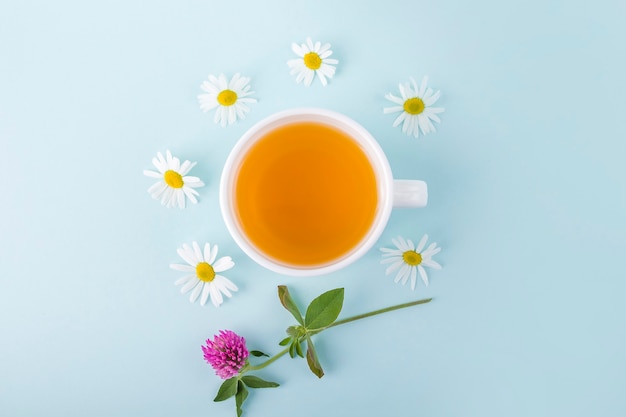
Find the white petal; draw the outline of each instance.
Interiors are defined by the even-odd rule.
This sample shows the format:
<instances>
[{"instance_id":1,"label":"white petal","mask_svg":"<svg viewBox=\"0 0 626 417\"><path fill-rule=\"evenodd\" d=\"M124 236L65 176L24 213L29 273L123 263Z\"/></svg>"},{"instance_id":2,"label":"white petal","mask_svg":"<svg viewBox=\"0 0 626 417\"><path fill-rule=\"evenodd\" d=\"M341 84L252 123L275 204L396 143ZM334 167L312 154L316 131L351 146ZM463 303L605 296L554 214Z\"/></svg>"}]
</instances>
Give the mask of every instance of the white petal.
<instances>
[{"instance_id":1,"label":"white petal","mask_svg":"<svg viewBox=\"0 0 626 417\"><path fill-rule=\"evenodd\" d=\"M205 284L202 291L200 303L203 307L205 305L209 297L210 293L210 285L207 284L209 283L205 283Z\"/></svg>"},{"instance_id":2,"label":"white petal","mask_svg":"<svg viewBox=\"0 0 626 417\"><path fill-rule=\"evenodd\" d=\"M287 65L291 68L293 68L299 66L302 62L302 60L300 59L292 59L288 61L287 60Z\"/></svg>"},{"instance_id":3,"label":"white petal","mask_svg":"<svg viewBox=\"0 0 626 417\"><path fill-rule=\"evenodd\" d=\"M200 294L205 283L202 281L198 281L197 285L194 287L189 299L190 302L193 303L195 302Z\"/></svg>"},{"instance_id":4,"label":"white petal","mask_svg":"<svg viewBox=\"0 0 626 417\"><path fill-rule=\"evenodd\" d=\"M182 177L184 184L185 185L196 188L199 187L204 186L204 182L197 177L193 176L185 176L183 177Z\"/></svg>"},{"instance_id":5,"label":"white petal","mask_svg":"<svg viewBox=\"0 0 626 417\"><path fill-rule=\"evenodd\" d=\"M205 261L203 257L202 252L199 245L196 241L192 242L192 243L194 254L199 263Z\"/></svg>"},{"instance_id":6,"label":"white petal","mask_svg":"<svg viewBox=\"0 0 626 417\"><path fill-rule=\"evenodd\" d=\"M414 290L415 290L416 284L417 278L416 280L417 272L417 268L413 267L411 269L410 279L411 281L411 289Z\"/></svg>"},{"instance_id":7,"label":"white petal","mask_svg":"<svg viewBox=\"0 0 626 417\"><path fill-rule=\"evenodd\" d=\"M420 96L419 92L419 88L417 86L415 79L412 77L410 77L410 80L408 84L407 82L407 87L410 91L411 92L411 96Z\"/></svg>"},{"instance_id":8,"label":"white petal","mask_svg":"<svg viewBox=\"0 0 626 417\"><path fill-rule=\"evenodd\" d=\"M186 249L188 249L187 245L183 245L183 248L177 249L177 252L180 257L195 268L195 267L199 261L194 257L196 256L191 256L191 253Z\"/></svg>"},{"instance_id":9,"label":"white petal","mask_svg":"<svg viewBox=\"0 0 626 417\"><path fill-rule=\"evenodd\" d=\"M296 77L296 81L298 84L304 80L309 72L311 72L311 70L305 68L305 69L299 68L301 69L296 70L297 75Z\"/></svg>"},{"instance_id":10,"label":"white petal","mask_svg":"<svg viewBox=\"0 0 626 417\"><path fill-rule=\"evenodd\" d=\"M174 194L177 200L178 206L182 209L186 208L185 207L185 202L184 193L181 189L177 189Z\"/></svg>"},{"instance_id":11,"label":"white petal","mask_svg":"<svg viewBox=\"0 0 626 417\"><path fill-rule=\"evenodd\" d=\"M419 136L419 120L417 116L411 116L409 119L409 125L407 130L407 134L412 135L416 138L420 137Z\"/></svg>"},{"instance_id":12,"label":"white petal","mask_svg":"<svg viewBox=\"0 0 626 417\"><path fill-rule=\"evenodd\" d=\"M428 77L426 76L424 76L422 80L418 94L419 97L422 97L424 94L425 93L428 81Z\"/></svg>"},{"instance_id":13,"label":"white petal","mask_svg":"<svg viewBox=\"0 0 626 417\"><path fill-rule=\"evenodd\" d=\"M174 157L173 156L172 161L171 169L177 172L178 173L180 173L180 161L178 157Z\"/></svg>"},{"instance_id":14,"label":"white petal","mask_svg":"<svg viewBox=\"0 0 626 417\"><path fill-rule=\"evenodd\" d=\"M386 269L385 274L388 275L395 271L396 270L405 263L401 260L397 260L396 258L396 262L390 266Z\"/></svg>"},{"instance_id":15,"label":"white petal","mask_svg":"<svg viewBox=\"0 0 626 417\"><path fill-rule=\"evenodd\" d=\"M208 242L204 244L203 258L207 263L212 264L213 261L211 259L211 247L209 243Z\"/></svg>"},{"instance_id":16,"label":"white petal","mask_svg":"<svg viewBox=\"0 0 626 417\"><path fill-rule=\"evenodd\" d=\"M318 53L318 54L322 60L323 61L325 61L328 57L332 55L332 51L330 50L325 50L323 47ZM327 44L329 47L331 46Z\"/></svg>"},{"instance_id":17,"label":"white petal","mask_svg":"<svg viewBox=\"0 0 626 417\"><path fill-rule=\"evenodd\" d=\"M244 109L247 109L247 107L243 105L239 104L238 104L234 106L236 114L236 118L240 119L244 119L245 118L245 114Z\"/></svg>"},{"instance_id":18,"label":"white petal","mask_svg":"<svg viewBox=\"0 0 626 417\"><path fill-rule=\"evenodd\" d=\"M216 280L219 280L220 284L225 288L229 290L234 292L238 291L238 287L231 281L227 278L221 275L216 275Z\"/></svg>"},{"instance_id":19,"label":"white petal","mask_svg":"<svg viewBox=\"0 0 626 417\"><path fill-rule=\"evenodd\" d=\"M200 88L211 95L215 95L219 94L219 89L213 84L209 82L205 81L203 81Z\"/></svg>"},{"instance_id":20,"label":"white petal","mask_svg":"<svg viewBox=\"0 0 626 417\"><path fill-rule=\"evenodd\" d=\"M179 174L183 177L185 177L187 174L196 164L194 161L194 163L190 162L192 161L186 160L181 164Z\"/></svg>"},{"instance_id":21,"label":"white petal","mask_svg":"<svg viewBox=\"0 0 626 417\"><path fill-rule=\"evenodd\" d=\"M238 86L240 85L241 78L240 73L235 73L237 74L234 74L229 83L228 86L229 89L234 91L237 92L236 90L238 90Z\"/></svg>"},{"instance_id":22,"label":"white petal","mask_svg":"<svg viewBox=\"0 0 626 417\"><path fill-rule=\"evenodd\" d=\"M317 74L319 79L323 86L325 86L327 85L327 81L325 76L324 75L321 71L317 71Z\"/></svg>"},{"instance_id":23,"label":"white petal","mask_svg":"<svg viewBox=\"0 0 626 417\"><path fill-rule=\"evenodd\" d=\"M181 287L180 292L184 294L193 288L197 285L202 283L202 281L200 281L196 278L197 279L190 279L186 284ZM193 275L192 278L195 278Z\"/></svg>"},{"instance_id":24,"label":"white petal","mask_svg":"<svg viewBox=\"0 0 626 417\"><path fill-rule=\"evenodd\" d=\"M218 289L222 294L231 299L232 295L232 294L229 289L225 286L223 281L224 277L220 275L216 275L214 280L213 283Z\"/></svg>"},{"instance_id":25,"label":"white petal","mask_svg":"<svg viewBox=\"0 0 626 417\"><path fill-rule=\"evenodd\" d=\"M161 197L161 204L165 205L167 207L172 207L172 203L173 189L169 187L164 190L164 191Z\"/></svg>"},{"instance_id":26,"label":"white petal","mask_svg":"<svg viewBox=\"0 0 626 417\"><path fill-rule=\"evenodd\" d=\"M219 290L215 285L211 285L210 288L210 292L211 300L213 304L215 307L219 307L223 302L223 298L220 291Z\"/></svg>"},{"instance_id":27,"label":"white petal","mask_svg":"<svg viewBox=\"0 0 626 417\"><path fill-rule=\"evenodd\" d=\"M416 123L417 119L415 116L409 115L405 120L404 125L403 123L402 131L408 135L409 135L413 134L416 129Z\"/></svg>"},{"instance_id":28,"label":"white petal","mask_svg":"<svg viewBox=\"0 0 626 417\"><path fill-rule=\"evenodd\" d=\"M427 274L424 268L420 265L418 265L418 268L420 276L425 285L427 286L429 285L428 280Z\"/></svg>"},{"instance_id":29,"label":"white petal","mask_svg":"<svg viewBox=\"0 0 626 417\"><path fill-rule=\"evenodd\" d=\"M183 189L184 194L188 197L191 202L195 204L197 203L197 199L195 198L194 193L197 195L199 194L194 190L188 187L184 186Z\"/></svg>"},{"instance_id":30,"label":"white petal","mask_svg":"<svg viewBox=\"0 0 626 417\"><path fill-rule=\"evenodd\" d=\"M433 125L430 120L427 117L423 116L425 117L420 117L419 122L420 120L420 126L424 127L423 132L425 134L431 133L435 131L435 129ZM419 115L422 116L424 115Z\"/></svg>"},{"instance_id":31,"label":"white petal","mask_svg":"<svg viewBox=\"0 0 626 417\"><path fill-rule=\"evenodd\" d=\"M410 276L410 272L414 267L411 266L407 264L406 263L403 267L404 270L405 268L405 272L403 275L402 282L401 280L402 285L405 285L407 282Z\"/></svg>"},{"instance_id":32,"label":"white petal","mask_svg":"<svg viewBox=\"0 0 626 417\"><path fill-rule=\"evenodd\" d=\"M430 112L438 114L439 113L445 112L445 109L440 107L429 107L427 110Z\"/></svg>"},{"instance_id":33,"label":"white petal","mask_svg":"<svg viewBox=\"0 0 626 417\"><path fill-rule=\"evenodd\" d=\"M216 258L218 251L218 246L216 243L212 248L209 260L207 262L212 265Z\"/></svg>"},{"instance_id":34,"label":"white petal","mask_svg":"<svg viewBox=\"0 0 626 417\"><path fill-rule=\"evenodd\" d=\"M191 266L192 265L174 264L170 264L170 268L176 270L186 272L195 272L195 267Z\"/></svg>"},{"instance_id":35,"label":"white petal","mask_svg":"<svg viewBox=\"0 0 626 417\"><path fill-rule=\"evenodd\" d=\"M431 243L427 249L423 251L422 255L425 257L431 257L441 251L441 249L440 247L436 247L437 244L434 242L432 243Z\"/></svg>"},{"instance_id":36,"label":"white petal","mask_svg":"<svg viewBox=\"0 0 626 417\"><path fill-rule=\"evenodd\" d=\"M439 99L440 95L440 91L437 91L435 94L427 98L425 98L423 99L425 106L429 107L432 105Z\"/></svg>"},{"instance_id":37,"label":"white petal","mask_svg":"<svg viewBox=\"0 0 626 417\"><path fill-rule=\"evenodd\" d=\"M204 113L208 113L219 105L218 103L213 103L209 104L208 102L200 101L199 100L200 108Z\"/></svg>"},{"instance_id":38,"label":"white petal","mask_svg":"<svg viewBox=\"0 0 626 417\"><path fill-rule=\"evenodd\" d=\"M394 254L398 254L401 255L402 253L402 251L398 249L382 248L378 249L382 252L386 252L385 253L383 256Z\"/></svg>"},{"instance_id":39,"label":"white petal","mask_svg":"<svg viewBox=\"0 0 626 417\"><path fill-rule=\"evenodd\" d=\"M383 108L383 113L386 114L394 113L398 112L403 111L403 107L399 106L395 106L393 107L389 107Z\"/></svg>"},{"instance_id":40,"label":"white petal","mask_svg":"<svg viewBox=\"0 0 626 417\"><path fill-rule=\"evenodd\" d=\"M402 112L395 120L392 126L392 127L396 127L402 123L403 121L407 119L408 115L406 112Z\"/></svg>"},{"instance_id":41,"label":"white petal","mask_svg":"<svg viewBox=\"0 0 626 417\"><path fill-rule=\"evenodd\" d=\"M225 75L224 74L220 74L218 77L218 81L217 84L221 92L222 91L228 88L228 81Z\"/></svg>"},{"instance_id":42,"label":"white petal","mask_svg":"<svg viewBox=\"0 0 626 417\"><path fill-rule=\"evenodd\" d=\"M243 96L237 101L237 106L242 108L245 109L246 113L250 109L246 106L241 105L241 103L255 103L258 101L257 99Z\"/></svg>"},{"instance_id":43,"label":"white petal","mask_svg":"<svg viewBox=\"0 0 626 417\"><path fill-rule=\"evenodd\" d=\"M158 172L164 173L168 168L167 163L160 152L157 152L157 157L152 159L152 162L155 167L160 171Z\"/></svg>"},{"instance_id":44,"label":"white petal","mask_svg":"<svg viewBox=\"0 0 626 417\"><path fill-rule=\"evenodd\" d=\"M385 97L386 99L395 103L401 106L403 106L405 101L401 98L397 97L390 93L389 93L385 95Z\"/></svg>"},{"instance_id":45,"label":"white petal","mask_svg":"<svg viewBox=\"0 0 626 417\"><path fill-rule=\"evenodd\" d=\"M233 106L229 106L228 111L228 124L234 124L236 121L236 116L235 107Z\"/></svg>"},{"instance_id":46,"label":"white petal","mask_svg":"<svg viewBox=\"0 0 626 417\"><path fill-rule=\"evenodd\" d=\"M398 236L395 242L394 240L394 243L403 251L411 250L414 249L410 247L406 241L402 236Z\"/></svg>"},{"instance_id":47,"label":"white petal","mask_svg":"<svg viewBox=\"0 0 626 417\"><path fill-rule=\"evenodd\" d=\"M175 281L174 284L175 285L185 284L191 280L194 280L195 276L196 275L188 275L180 278Z\"/></svg>"},{"instance_id":48,"label":"white petal","mask_svg":"<svg viewBox=\"0 0 626 417\"><path fill-rule=\"evenodd\" d=\"M166 183L162 181L154 184L147 190L152 196L153 198L158 199L161 195L168 187Z\"/></svg>"},{"instance_id":49,"label":"white petal","mask_svg":"<svg viewBox=\"0 0 626 417\"><path fill-rule=\"evenodd\" d=\"M301 46L296 43L292 43L291 47L294 53L299 56L302 57L306 54L305 53Z\"/></svg>"},{"instance_id":50,"label":"white petal","mask_svg":"<svg viewBox=\"0 0 626 417\"><path fill-rule=\"evenodd\" d=\"M320 73L322 74L329 78L333 77L336 71L335 67L323 63L319 69L317 70L318 76Z\"/></svg>"},{"instance_id":51,"label":"white petal","mask_svg":"<svg viewBox=\"0 0 626 417\"><path fill-rule=\"evenodd\" d=\"M442 269L442 267L440 264L433 260L429 258L427 258L422 260L422 264L425 266L435 269Z\"/></svg>"},{"instance_id":52,"label":"white petal","mask_svg":"<svg viewBox=\"0 0 626 417\"><path fill-rule=\"evenodd\" d=\"M401 280L403 281L403 285L405 283L409 275L410 268L408 264L403 263L402 267L401 267L396 276L394 280L395 284Z\"/></svg>"},{"instance_id":53,"label":"white petal","mask_svg":"<svg viewBox=\"0 0 626 417\"><path fill-rule=\"evenodd\" d=\"M220 119L220 123L221 127L226 127L229 122L229 113L227 108L225 107L220 107L219 110L221 112Z\"/></svg>"},{"instance_id":54,"label":"white petal","mask_svg":"<svg viewBox=\"0 0 626 417\"><path fill-rule=\"evenodd\" d=\"M426 234L425 233L419 242L418 245L416 249L416 252L421 253L428 239L428 235Z\"/></svg>"},{"instance_id":55,"label":"white petal","mask_svg":"<svg viewBox=\"0 0 626 417\"><path fill-rule=\"evenodd\" d=\"M394 255L396 256L390 256L382 259L380 263L382 264L386 264L395 262L399 261L402 262L402 256L400 256Z\"/></svg>"},{"instance_id":56,"label":"white petal","mask_svg":"<svg viewBox=\"0 0 626 417\"><path fill-rule=\"evenodd\" d=\"M304 83L306 86L310 86L313 80L315 73L314 71L309 70L305 75L304 79Z\"/></svg>"},{"instance_id":57,"label":"white petal","mask_svg":"<svg viewBox=\"0 0 626 417\"><path fill-rule=\"evenodd\" d=\"M230 256L226 256L217 260L213 265L213 269L214 269L216 273L222 272L232 268L235 265Z\"/></svg>"},{"instance_id":58,"label":"white petal","mask_svg":"<svg viewBox=\"0 0 626 417\"><path fill-rule=\"evenodd\" d=\"M217 88L218 88L218 91L221 91L221 89L219 85L219 81L217 77L211 74L208 77L210 83Z\"/></svg>"},{"instance_id":59,"label":"white petal","mask_svg":"<svg viewBox=\"0 0 626 417\"><path fill-rule=\"evenodd\" d=\"M149 177L156 178L160 179L163 178L163 174L153 171L149 170L145 170L144 169L143 174Z\"/></svg>"},{"instance_id":60,"label":"white petal","mask_svg":"<svg viewBox=\"0 0 626 417\"><path fill-rule=\"evenodd\" d=\"M438 123L441 123L441 119L434 113L430 112L428 108L422 113L428 118Z\"/></svg>"},{"instance_id":61,"label":"white petal","mask_svg":"<svg viewBox=\"0 0 626 417\"><path fill-rule=\"evenodd\" d=\"M403 99L403 103L407 100L408 96L405 85L401 84L399 84L399 89L401 96Z\"/></svg>"}]
</instances>

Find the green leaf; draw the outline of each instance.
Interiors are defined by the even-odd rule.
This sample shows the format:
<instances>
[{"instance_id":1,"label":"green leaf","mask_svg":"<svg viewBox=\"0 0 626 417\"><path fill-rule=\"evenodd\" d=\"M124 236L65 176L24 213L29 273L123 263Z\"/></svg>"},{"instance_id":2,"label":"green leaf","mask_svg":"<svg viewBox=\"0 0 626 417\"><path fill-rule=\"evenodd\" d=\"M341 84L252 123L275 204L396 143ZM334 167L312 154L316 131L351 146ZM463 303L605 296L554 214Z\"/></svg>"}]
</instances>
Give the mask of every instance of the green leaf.
<instances>
[{"instance_id":1,"label":"green leaf","mask_svg":"<svg viewBox=\"0 0 626 417\"><path fill-rule=\"evenodd\" d=\"M315 298L310 304L307 309L305 319L305 327L310 330L314 330L324 328L333 323L337 318L342 308L344 296L344 289L342 288L332 290L328 291Z\"/></svg>"},{"instance_id":2,"label":"green leaf","mask_svg":"<svg viewBox=\"0 0 626 417\"><path fill-rule=\"evenodd\" d=\"M251 388L272 388L280 386L278 383L267 381L255 376L248 375L241 378L244 384Z\"/></svg>"},{"instance_id":3,"label":"green leaf","mask_svg":"<svg viewBox=\"0 0 626 417\"><path fill-rule=\"evenodd\" d=\"M236 406L237 416L241 417L242 413L243 413L242 406L243 403L246 399L248 395L248 391L242 381L239 380L237 384L237 393L235 397L236 402Z\"/></svg>"},{"instance_id":4,"label":"green leaf","mask_svg":"<svg viewBox=\"0 0 626 417\"><path fill-rule=\"evenodd\" d=\"M297 344L297 341L294 341L289 347L289 354L291 358L295 358L296 354L296 349L295 345Z\"/></svg>"},{"instance_id":5,"label":"green leaf","mask_svg":"<svg viewBox=\"0 0 626 417\"><path fill-rule=\"evenodd\" d=\"M306 357L310 370L319 378L323 378L324 372L319 362L318 357L311 339L307 336L307 350Z\"/></svg>"},{"instance_id":6,"label":"green leaf","mask_svg":"<svg viewBox=\"0 0 626 417\"><path fill-rule=\"evenodd\" d=\"M278 293L281 304L288 310L301 325L305 325L301 314L293 299L292 299L287 287L281 284L278 288Z\"/></svg>"},{"instance_id":7,"label":"green leaf","mask_svg":"<svg viewBox=\"0 0 626 417\"><path fill-rule=\"evenodd\" d=\"M280 347L281 346L285 346L290 343L290 341L293 339L290 337L288 337L284 339L279 342Z\"/></svg>"},{"instance_id":8,"label":"green leaf","mask_svg":"<svg viewBox=\"0 0 626 417\"><path fill-rule=\"evenodd\" d=\"M259 357L269 357L269 355L265 353L258 350L253 350L249 352L252 356Z\"/></svg>"},{"instance_id":9,"label":"green leaf","mask_svg":"<svg viewBox=\"0 0 626 417\"><path fill-rule=\"evenodd\" d=\"M224 381L220 387L216 396L214 400L216 402L223 401L231 397L237 393L238 381L238 377L234 377Z\"/></svg>"},{"instance_id":10,"label":"green leaf","mask_svg":"<svg viewBox=\"0 0 626 417\"><path fill-rule=\"evenodd\" d=\"M291 338L296 339L301 335L301 332L299 330L299 328L303 328L300 326L289 326L286 330L286 332Z\"/></svg>"},{"instance_id":11,"label":"green leaf","mask_svg":"<svg viewBox=\"0 0 626 417\"><path fill-rule=\"evenodd\" d=\"M302 350L301 343L302 342L299 341L295 342L295 348L296 352L300 357L304 358L304 355Z\"/></svg>"}]
</instances>

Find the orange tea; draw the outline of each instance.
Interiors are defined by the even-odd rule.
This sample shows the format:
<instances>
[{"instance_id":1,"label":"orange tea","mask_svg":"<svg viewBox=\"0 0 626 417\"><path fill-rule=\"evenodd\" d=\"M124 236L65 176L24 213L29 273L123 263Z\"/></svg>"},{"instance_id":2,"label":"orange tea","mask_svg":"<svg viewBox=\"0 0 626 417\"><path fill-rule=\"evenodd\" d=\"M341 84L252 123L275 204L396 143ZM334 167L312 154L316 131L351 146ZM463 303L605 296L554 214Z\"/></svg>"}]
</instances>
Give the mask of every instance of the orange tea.
<instances>
[{"instance_id":1,"label":"orange tea","mask_svg":"<svg viewBox=\"0 0 626 417\"><path fill-rule=\"evenodd\" d=\"M241 228L252 244L269 257L279 262L302 267L323 265L338 259L347 254L366 236L374 221L378 203L377 184L374 170L367 156L358 143L345 133L331 126L312 122L297 122L279 127L262 136L251 147L241 161L235 183L235 208Z\"/></svg>"}]
</instances>

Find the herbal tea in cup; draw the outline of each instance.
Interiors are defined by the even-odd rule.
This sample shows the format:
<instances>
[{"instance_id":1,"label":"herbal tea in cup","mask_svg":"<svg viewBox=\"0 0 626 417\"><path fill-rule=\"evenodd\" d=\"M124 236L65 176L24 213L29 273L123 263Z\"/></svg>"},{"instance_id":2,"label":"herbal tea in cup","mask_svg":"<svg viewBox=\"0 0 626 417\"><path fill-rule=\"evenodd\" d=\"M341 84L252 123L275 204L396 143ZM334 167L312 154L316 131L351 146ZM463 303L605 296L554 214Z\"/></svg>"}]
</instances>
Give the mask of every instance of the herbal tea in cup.
<instances>
[{"instance_id":1,"label":"herbal tea in cup","mask_svg":"<svg viewBox=\"0 0 626 417\"><path fill-rule=\"evenodd\" d=\"M240 139L228 158L223 171L220 188L220 202L223 216L230 233L243 251L259 264L273 271L296 276L321 275L341 268L353 262L370 249L382 232L387 222L392 206L425 206L427 199L426 183L414 180L394 181L386 158L379 145L365 129L346 116L322 109L295 109L273 115L254 126Z\"/></svg>"}]
</instances>

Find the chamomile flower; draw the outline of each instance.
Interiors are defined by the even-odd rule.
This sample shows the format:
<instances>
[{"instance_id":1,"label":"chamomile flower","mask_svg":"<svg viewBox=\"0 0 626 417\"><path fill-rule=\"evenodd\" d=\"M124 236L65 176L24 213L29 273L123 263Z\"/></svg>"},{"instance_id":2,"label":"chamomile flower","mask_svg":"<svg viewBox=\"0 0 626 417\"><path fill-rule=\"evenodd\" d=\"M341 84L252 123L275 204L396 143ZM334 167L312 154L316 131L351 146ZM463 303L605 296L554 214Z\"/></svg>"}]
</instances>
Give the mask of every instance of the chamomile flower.
<instances>
[{"instance_id":1,"label":"chamomile flower","mask_svg":"<svg viewBox=\"0 0 626 417\"><path fill-rule=\"evenodd\" d=\"M441 265L434 261L432 258L435 254L439 253L441 249L436 243L431 243L425 251L424 248L428 239L428 235L424 235L416 247L411 240L405 240L402 236L391 240L396 247L395 249L383 248L379 249L383 252L383 257L382 264L392 263L386 270L386 276L397 271L394 281L396 283L401 281L404 286L410 277L411 280L411 287L414 291L416 284L416 280L418 271L423 283L428 286L428 277L424 266L436 269L441 269Z\"/></svg>"},{"instance_id":2,"label":"chamomile flower","mask_svg":"<svg viewBox=\"0 0 626 417\"><path fill-rule=\"evenodd\" d=\"M159 179L159 181L152 185L148 190L154 199L160 199L161 203L169 208L178 205L181 209L185 207L185 195L193 204L197 203L198 192L194 189L205 185L198 177L192 176L186 176L189 172L197 163L186 160L181 164L179 159L172 156L168 149L165 158L159 151L156 157L152 159L153 165L157 168L158 172L149 170L142 171L146 176Z\"/></svg>"},{"instance_id":3,"label":"chamomile flower","mask_svg":"<svg viewBox=\"0 0 626 417\"><path fill-rule=\"evenodd\" d=\"M243 119L250 110L248 104L257 102L257 100L250 97L254 92L250 90L250 78L243 77L238 72L228 81L225 75L221 74L217 77L209 75L208 80L202 83L201 88L207 94L200 94L198 98L201 109L206 112L216 108L214 119L214 123L220 123L222 127L235 123L239 119Z\"/></svg>"},{"instance_id":4,"label":"chamomile flower","mask_svg":"<svg viewBox=\"0 0 626 417\"><path fill-rule=\"evenodd\" d=\"M440 91L434 92L431 88L427 88L428 78L424 76L419 88L413 78L410 78L410 83L399 84L400 98L389 93L384 97L397 105L396 106L384 108L384 114L402 112L394 121L393 127L396 127L402 123L402 132L408 135L412 135L418 139L420 130L423 135L427 134L431 132L435 132L435 128L431 120L441 123L437 113L444 112L444 108L438 107L432 107L440 97Z\"/></svg>"},{"instance_id":5,"label":"chamomile flower","mask_svg":"<svg viewBox=\"0 0 626 417\"><path fill-rule=\"evenodd\" d=\"M307 38L305 43L300 44L292 43L292 51L301 58L289 60L287 63L291 69L290 74L295 75L297 84L304 81L304 85L310 86L316 74L323 86L327 86L327 78L332 78L335 73L335 69L334 65L338 64L338 60L329 58L332 54L331 45L327 43L323 45L319 42L313 43L311 38Z\"/></svg>"},{"instance_id":6,"label":"chamomile flower","mask_svg":"<svg viewBox=\"0 0 626 417\"><path fill-rule=\"evenodd\" d=\"M175 282L175 285L182 285L181 289L181 293L186 293L191 291L190 300L193 304L200 296L200 304L204 306L209 298L215 307L219 307L223 302L223 294L230 298L233 292L238 290L237 286L228 279L219 274L232 268L235 264L229 256L222 257L216 260L218 249L217 245L211 246L208 242L204 246L203 252L197 242L193 242L191 247L186 244L177 250L178 255L189 265L179 264L170 264L171 268L176 270L191 273L182 277Z\"/></svg>"}]
</instances>

